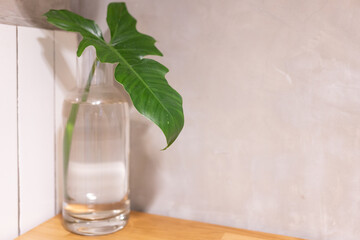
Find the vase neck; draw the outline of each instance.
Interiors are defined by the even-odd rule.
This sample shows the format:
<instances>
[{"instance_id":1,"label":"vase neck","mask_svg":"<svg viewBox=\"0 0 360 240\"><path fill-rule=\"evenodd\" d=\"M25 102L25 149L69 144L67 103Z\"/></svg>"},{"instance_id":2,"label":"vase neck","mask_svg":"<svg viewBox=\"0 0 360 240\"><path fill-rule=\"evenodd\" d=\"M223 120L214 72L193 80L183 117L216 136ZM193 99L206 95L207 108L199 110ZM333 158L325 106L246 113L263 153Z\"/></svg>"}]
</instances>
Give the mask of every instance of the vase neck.
<instances>
[{"instance_id":1,"label":"vase neck","mask_svg":"<svg viewBox=\"0 0 360 240\"><path fill-rule=\"evenodd\" d=\"M113 68L113 64L103 63L98 62L95 67L95 69L91 83L92 87L93 85L102 86L112 86L113 84L114 77Z\"/></svg>"},{"instance_id":2,"label":"vase neck","mask_svg":"<svg viewBox=\"0 0 360 240\"><path fill-rule=\"evenodd\" d=\"M113 85L113 84L114 79L113 64L104 63L91 61L91 64L86 65L89 67L83 67L81 72L80 79L78 87L82 89L86 87L88 84L90 78L90 86L109 87Z\"/></svg>"}]
</instances>

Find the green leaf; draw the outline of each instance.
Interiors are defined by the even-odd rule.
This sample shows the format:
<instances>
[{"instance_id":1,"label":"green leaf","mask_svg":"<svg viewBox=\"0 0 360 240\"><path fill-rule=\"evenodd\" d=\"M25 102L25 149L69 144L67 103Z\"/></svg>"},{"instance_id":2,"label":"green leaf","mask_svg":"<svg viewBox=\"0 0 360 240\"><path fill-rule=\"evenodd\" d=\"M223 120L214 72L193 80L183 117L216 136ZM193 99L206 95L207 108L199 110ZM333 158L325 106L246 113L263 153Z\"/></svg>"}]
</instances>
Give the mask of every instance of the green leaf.
<instances>
[{"instance_id":1,"label":"green leaf","mask_svg":"<svg viewBox=\"0 0 360 240\"><path fill-rule=\"evenodd\" d=\"M111 35L111 39L109 43L105 41L98 26L92 20L86 19L76 14L66 10L51 10L45 14L49 22L61 29L80 33L83 38L78 47L77 55L80 56L86 47L91 45L95 47L96 51L97 57L101 62L112 63L118 63L115 72L115 79L122 84L130 96L136 109L142 114L158 125L165 135L167 142L167 148L175 141L182 129L184 124L184 119L181 96L170 86L165 78L165 74L169 71L167 68L155 60L144 58L145 56L152 55L162 56L161 52L154 45L155 39L147 35L140 33L136 30L136 20L128 13L125 3L110 3L108 6L107 21Z\"/></svg>"}]
</instances>

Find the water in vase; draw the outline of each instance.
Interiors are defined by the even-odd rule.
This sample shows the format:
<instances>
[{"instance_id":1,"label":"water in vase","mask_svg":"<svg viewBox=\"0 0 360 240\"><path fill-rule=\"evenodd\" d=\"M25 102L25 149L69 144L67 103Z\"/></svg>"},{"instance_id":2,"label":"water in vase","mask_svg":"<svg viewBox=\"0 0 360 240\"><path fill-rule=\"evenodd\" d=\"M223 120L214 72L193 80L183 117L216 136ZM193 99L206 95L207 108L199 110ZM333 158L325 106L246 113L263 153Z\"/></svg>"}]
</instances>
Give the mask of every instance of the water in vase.
<instances>
[{"instance_id":1,"label":"water in vase","mask_svg":"<svg viewBox=\"0 0 360 240\"><path fill-rule=\"evenodd\" d=\"M70 231L84 235L99 235L114 232L124 227L128 219L130 204L128 197L129 187L129 173L128 158L129 152L128 139L129 131L128 106L126 102L120 101L110 93L106 99L99 100L98 94L104 95L101 90L94 86L86 102L66 101L64 105L65 116L68 116L72 109L77 108L77 115L70 141L65 139L64 144L70 144L69 160L64 159L64 192L63 211L64 225Z\"/></svg>"}]
</instances>

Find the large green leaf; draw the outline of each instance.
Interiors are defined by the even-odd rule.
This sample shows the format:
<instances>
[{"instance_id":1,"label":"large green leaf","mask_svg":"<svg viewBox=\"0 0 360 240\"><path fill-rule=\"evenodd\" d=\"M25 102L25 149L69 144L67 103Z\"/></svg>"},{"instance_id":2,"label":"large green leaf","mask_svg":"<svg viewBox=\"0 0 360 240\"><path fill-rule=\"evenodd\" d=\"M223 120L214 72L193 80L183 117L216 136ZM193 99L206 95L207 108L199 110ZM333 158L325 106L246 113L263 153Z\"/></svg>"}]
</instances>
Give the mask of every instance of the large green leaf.
<instances>
[{"instance_id":1,"label":"large green leaf","mask_svg":"<svg viewBox=\"0 0 360 240\"><path fill-rule=\"evenodd\" d=\"M77 55L80 56L86 47L91 45L95 47L96 51L97 57L101 62L114 63L118 63L115 72L115 79L122 84L130 96L136 109L142 114L147 117L160 127L166 137L168 147L174 142L182 129L184 124L184 117L182 107L182 98L168 83L165 78L165 74L169 71L166 67L154 60L143 57L150 55L155 55L162 56L161 52L154 45L155 41L152 37L139 33L136 29L136 21L128 12L125 3L110 3L108 6L107 21L111 35L111 40L108 44L103 37L101 31L94 21L82 17L76 14L66 10L51 10L45 14L48 21L61 29L80 33L83 38L78 47Z\"/></svg>"}]
</instances>

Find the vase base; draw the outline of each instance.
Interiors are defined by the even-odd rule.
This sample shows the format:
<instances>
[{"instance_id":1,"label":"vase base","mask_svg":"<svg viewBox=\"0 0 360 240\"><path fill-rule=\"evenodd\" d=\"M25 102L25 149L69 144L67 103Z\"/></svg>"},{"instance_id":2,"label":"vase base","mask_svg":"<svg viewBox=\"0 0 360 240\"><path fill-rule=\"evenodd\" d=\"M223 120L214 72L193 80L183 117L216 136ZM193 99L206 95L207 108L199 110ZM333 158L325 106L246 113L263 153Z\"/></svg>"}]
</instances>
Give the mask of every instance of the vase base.
<instances>
[{"instance_id":1,"label":"vase base","mask_svg":"<svg viewBox=\"0 0 360 240\"><path fill-rule=\"evenodd\" d=\"M87 220L75 218L65 213L64 211L63 216L63 225L67 230L76 234L89 236L104 235L108 234L113 233L124 228L128 221L129 215L129 211L110 218L98 220Z\"/></svg>"}]
</instances>

